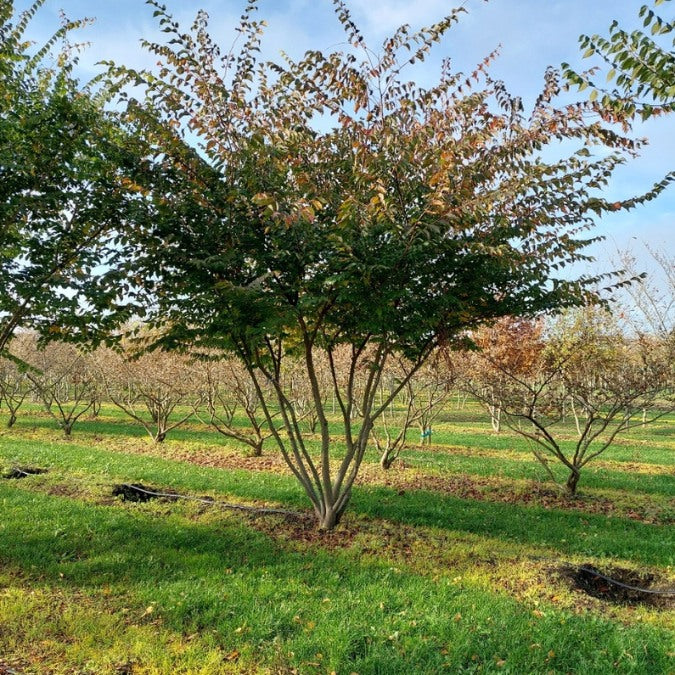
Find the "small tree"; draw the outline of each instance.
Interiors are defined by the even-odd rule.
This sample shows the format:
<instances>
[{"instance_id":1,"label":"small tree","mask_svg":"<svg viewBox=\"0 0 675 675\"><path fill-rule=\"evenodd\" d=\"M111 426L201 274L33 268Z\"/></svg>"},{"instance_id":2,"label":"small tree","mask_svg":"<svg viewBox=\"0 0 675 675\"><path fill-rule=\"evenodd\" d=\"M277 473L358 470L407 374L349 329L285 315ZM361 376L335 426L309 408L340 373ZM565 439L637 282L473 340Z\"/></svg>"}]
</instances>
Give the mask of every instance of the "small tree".
<instances>
[{"instance_id":1,"label":"small tree","mask_svg":"<svg viewBox=\"0 0 675 675\"><path fill-rule=\"evenodd\" d=\"M665 181L644 196L608 204L595 190L605 185L615 166L640 146L599 121L595 104L556 105L560 75L548 69L542 93L527 117L520 101L487 75L490 56L468 78L444 65L439 82L427 90L404 78L404 68L420 61L460 17L462 9L415 33L404 25L374 53L341 0L333 3L350 45L344 52L308 52L301 60L267 64L256 59L264 23L254 19L256 1L249 1L239 29L242 43L223 54L208 35L206 14L200 12L190 32L184 32L160 4L152 2L169 43L146 45L160 62L156 74L114 69L121 82L145 85L146 98L128 100L128 122L145 153L154 156L157 171L137 178L155 212L147 227L137 227L138 256L132 267L147 303L149 321L161 334L156 343L170 349L226 349L239 357L253 381L281 454L311 500L320 528L333 529L345 512L374 424L437 347L452 345L464 332L503 315L521 315L584 303L594 295L592 279L569 280L555 273L561 266L586 258L582 250L589 241L582 233L605 211L631 207L660 193ZM301 358L318 421L319 452L310 449L296 409L283 386L287 358ZM324 357L329 365L329 391L337 402L345 451L336 460L330 456L333 444L317 364ZM382 402L376 399L387 363L400 354L410 361L408 372ZM576 144L577 152L560 161L544 162L541 149L560 140ZM609 151L597 160L588 155L596 144ZM629 120L608 108L601 113L628 124ZM277 431L271 416L278 410L284 431ZM264 398L268 386L275 393L271 402ZM340 372L336 368L338 354L345 354Z\"/></svg>"},{"instance_id":2,"label":"small tree","mask_svg":"<svg viewBox=\"0 0 675 675\"><path fill-rule=\"evenodd\" d=\"M16 337L12 344L13 354L27 365L25 373L35 395L42 403L45 410L63 431L66 436L70 436L76 422L91 409L98 395L96 377L89 355L69 343L53 342L46 345L39 345L36 334L23 334Z\"/></svg>"},{"instance_id":3,"label":"small tree","mask_svg":"<svg viewBox=\"0 0 675 675\"><path fill-rule=\"evenodd\" d=\"M568 470L563 488L569 494L575 496L582 468L610 447L617 436L630 428L632 420L641 412L645 423L652 422L675 409L673 394L675 375L672 362L657 340L631 339L622 334L609 314L598 308L588 308L582 311L570 312L557 322L547 342L539 340L527 350L530 355L526 367L515 367L512 359L499 360L489 353L482 354L485 365L468 384L473 394L481 398L485 381L498 392L505 423L514 431L530 441L534 454L555 482L557 477L548 464L552 460L561 464ZM569 409L574 413L578 437L573 441L567 441L568 427L563 424Z\"/></svg>"},{"instance_id":4,"label":"small tree","mask_svg":"<svg viewBox=\"0 0 675 675\"><path fill-rule=\"evenodd\" d=\"M3 402L7 408L9 415L7 422L7 427L11 428L15 423L17 419L17 414L19 409L31 391L30 383L26 376L25 369L20 368L16 361L8 358L4 358L0 360L0 406Z\"/></svg>"},{"instance_id":5,"label":"small tree","mask_svg":"<svg viewBox=\"0 0 675 675\"><path fill-rule=\"evenodd\" d=\"M511 380L522 376L526 378L533 372L533 368L539 361L544 344L542 340L543 322L512 317L504 317L490 326L485 327L475 333L473 339L478 351L465 353L462 380L464 386L482 403L489 414L493 431L498 434L501 430L502 416L507 399L511 392Z\"/></svg>"},{"instance_id":6,"label":"small tree","mask_svg":"<svg viewBox=\"0 0 675 675\"><path fill-rule=\"evenodd\" d=\"M234 359L216 360L196 365L202 396L195 406L195 413L199 419L209 424L223 436L242 442L250 448L252 456L261 456L265 441L272 436L258 393L241 363ZM239 415L244 415L243 425Z\"/></svg>"},{"instance_id":7,"label":"small tree","mask_svg":"<svg viewBox=\"0 0 675 675\"><path fill-rule=\"evenodd\" d=\"M638 282L626 285L621 288L622 292L613 299L617 306L615 313L620 313L623 322L630 333L635 336L653 335L673 349L672 353L675 361L675 255L666 250L658 250L651 246L646 246L649 263L649 271L645 273L641 271L635 253L628 250L620 251L618 261L627 277L640 277Z\"/></svg>"},{"instance_id":8,"label":"small tree","mask_svg":"<svg viewBox=\"0 0 675 675\"><path fill-rule=\"evenodd\" d=\"M432 423L441 411L443 404L448 398L453 377L437 353L431 360L424 365L412 379L407 378L407 372L411 365L399 360L396 370L390 370L388 374L391 379L389 390L395 388L401 379L407 379L407 383L400 396L390 402L388 410L381 415L372 430L372 437L380 457L380 464L384 470L389 469L399 456L406 444L408 432L414 424L420 429L420 443L431 444ZM380 386L384 389L384 381Z\"/></svg>"},{"instance_id":9,"label":"small tree","mask_svg":"<svg viewBox=\"0 0 675 675\"><path fill-rule=\"evenodd\" d=\"M127 345L129 352L124 352L102 349L97 353L98 375L103 385L107 399L144 428L150 437L157 443L163 442L169 432L183 424L194 415L194 410L203 399L204 395L195 384L195 373L188 359L177 354L155 351L137 356Z\"/></svg>"}]
</instances>

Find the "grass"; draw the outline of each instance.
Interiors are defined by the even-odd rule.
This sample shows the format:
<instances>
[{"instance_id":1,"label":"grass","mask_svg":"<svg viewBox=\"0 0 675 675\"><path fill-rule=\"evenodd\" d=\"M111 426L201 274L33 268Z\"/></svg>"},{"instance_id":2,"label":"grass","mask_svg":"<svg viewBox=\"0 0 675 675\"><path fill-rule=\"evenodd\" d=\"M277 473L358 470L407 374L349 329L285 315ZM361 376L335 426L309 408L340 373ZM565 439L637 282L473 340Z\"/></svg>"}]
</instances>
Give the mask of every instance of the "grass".
<instances>
[{"instance_id":1,"label":"grass","mask_svg":"<svg viewBox=\"0 0 675 675\"><path fill-rule=\"evenodd\" d=\"M673 533L667 524L631 518L626 508L609 517L593 509L601 494L626 503L640 502L662 513L673 497L672 436L635 429L635 446L626 444L610 452L600 470L582 477L582 498L578 504L485 498L464 498L442 489L401 488L368 480L357 487L346 520L335 533L319 535L308 522L243 513L187 501L122 502L110 495L113 483L134 481L240 504L270 504L301 511L308 505L295 479L271 465L260 471L243 457L238 467L209 468L192 461L201 456L231 457L238 449L196 424L177 431L164 445L154 446L118 414L106 409L102 418L78 425L68 441L33 409L13 429L0 433L0 466L31 464L50 468L48 473L19 480L0 480L0 666L27 673L455 673L668 673L675 669L672 614L660 607L609 604L572 588L561 563L644 569L656 575L656 585L673 587ZM540 488L540 470L514 436L490 434L477 411L464 410L457 420L457 430L446 417L434 439L439 448L405 450L407 470L390 474L423 482L431 477L513 481ZM472 456L471 437L481 437L484 455ZM380 476L372 452L365 474ZM657 429L673 430L672 417ZM651 472L634 473L635 462Z\"/></svg>"}]
</instances>

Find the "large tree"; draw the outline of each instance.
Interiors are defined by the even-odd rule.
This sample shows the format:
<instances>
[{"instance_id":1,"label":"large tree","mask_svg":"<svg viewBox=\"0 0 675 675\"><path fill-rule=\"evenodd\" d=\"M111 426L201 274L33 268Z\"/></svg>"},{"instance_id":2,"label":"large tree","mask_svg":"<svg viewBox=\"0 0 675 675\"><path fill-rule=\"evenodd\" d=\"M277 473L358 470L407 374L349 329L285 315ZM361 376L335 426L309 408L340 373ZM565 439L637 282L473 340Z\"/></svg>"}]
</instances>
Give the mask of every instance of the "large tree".
<instances>
[{"instance_id":1,"label":"large tree","mask_svg":"<svg viewBox=\"0 0 675 675\"><path fill-rule=\"evenodd\" d=\"M104 112L105 93L82 86L73 73L78 48L67 41L73 30L83 25L83 21L66 21L43 46L32 44L25 36L31 20L45 0L36 0L27 11L15 16L13 2L0 1L0 355L7 354L6 346L18 326L31 327L51 336L71 334L91 335L94 327L107 330L124 303L120 271L115 262L124 247L123 226L139 199L122 185L133 182L133 172L142 169L142 164L134 158L134 143L124 135L113 114Z\"/></svg>"},{"instance_id":2,"label":"large tree","mask_svg":"<svg viewBox=\"0 0 675 675\"><path fill-rule=\"evenodd\" d=\"M570 279L559 272L563 266L583 259L595 216L652 198L665 187L665 181L646 195L608 204L599 193L616 165L640 146L607 126L589 103L558 106L559 75L547 70L543 90L530 113L487 73L490 56L470 74L453 73L446 61L437 84L427 89L405 79L406 68L422 61L460 16L462 9L415 33L405 25L373 52L341 0L333 2L349 43L345 50L325 54L310 50L299 61L263 62L257 58L264 23L255 19L256 2L249 1L239 28L241 44L222 54L207 32L207 14L200 13L190 31L184 32L160 4L152 3L168 43L146 45L160 63L157 73L113 69L120 82L144 86L147 96L128 99L128 122L162 171L162 179L140 185L155 209L152 226L138 229L137 291L148 298L150 323L162 333L156 344L169 348L225 348L239 357L253 380L284 458L308 495L322 529L335 527L347 505L375 421L437 347L459 343L466 331L503 315L530 315L592 301L597 278ZM318 418L319 448L307 438L283 379L286 357L301 357ZM337 401L342 433L332 436L316 361L328 359L328 386ZM395 354L404 356L411 366L382 401L377 396L385 367ZM546 162L541 151L550 145L558 155L571 148L574 154ZM268 385L274 393L273 401L264 394Z\"/></svg>"}]
</instances>

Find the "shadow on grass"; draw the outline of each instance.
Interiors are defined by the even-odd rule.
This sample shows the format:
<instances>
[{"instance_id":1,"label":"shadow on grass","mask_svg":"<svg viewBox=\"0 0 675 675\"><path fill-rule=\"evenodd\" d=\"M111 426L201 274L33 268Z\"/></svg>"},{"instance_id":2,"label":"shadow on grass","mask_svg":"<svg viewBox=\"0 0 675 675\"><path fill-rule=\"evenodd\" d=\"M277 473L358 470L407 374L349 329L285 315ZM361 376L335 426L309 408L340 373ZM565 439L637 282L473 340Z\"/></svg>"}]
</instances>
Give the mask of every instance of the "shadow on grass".
<instances>
[{"instance_id":1,"label":"shadow on grass","mask_svg":"<svg viewBox=\"0 0 675 675\"><path fill-rule=\"evenodd\" d=\"M408 491L401 496L395 489L359 485L355 490L350 510L361 515L414 525L434 526L448 531L464 532L557 550L560 556L575 554L626 558L648 564L668 565L673 563L674 535L672 528L599 515L516 504L482 502L429 491ZM112 486L113 482L138 482L195 494L206 492L248 500L279 503L292 508L306 510L310 504L293 476L241 470L209 469L186 463L69 444L67 453L60 447L25 441L3 450L0 454L13 460L86 475L87 479Z\"/></svg>"},{"instance_id":2,"label":"shadow on grass","mask_svg":"<svg viewBox=\"0 0 675 675\"><path fill-rule=\"evenodd\" d=\"M401 495L388 489L368 487L355 491L351 507L360 513L372 517L414 525L429 526L553 549L561 556L576 554L625 558L649 564L670 565L674 561L675 539L673 529L666 526L647 524L621 518L514 504L485 502L458 498L427 491L408 491Z\"/></svg>"},{"instance_id":3,"label":"shadow on grass","mask_svg":"<svg viewBox=\"0 0 675 675\"><path fill-rule=\"evenodd\" d=\"M304 553L285 549L257 531L221 516L209 524L191 522L178 515L163 516L145 507L131 511L41 495L0 484L3 517L0 532L0 561L11 561L44 587L66 585L91 591L112 585L126 606L141 608L151 603L168 628L185 634L204 631L222 647L252 654L256 662L292 665L304 672L320 672L313 665L321 652L322 669L365 673L422 673L475 671L478 665L491 673L498 658L512 663L512 672L542 672L550 668L551 651L560 655L554 666L561 672L601 672L602 663L619 662L627 650L634 655L625 672L663 672L667 661L664 632L645 625L627 628L598 617L580 617L552 611L533 622L530 610L513 599L473 588L461 588L444 579L436 581L338 551L312 550ZM370 497L387 498L383 492ZM536 642L541 649L528 648Z\"/></svg>"},{"instance_id":4,"label":"shadow on grass","mask_svg":"<svg viewBox=\"0 0 675 675\"><path fill-rule=\"evenodd\" d=\"M430 468L454 474L464 473L480 476L495 476L525 480L548 481L547 477L542 467L532 457L529 462L506 458L472 456L468 447L465 454L458 454L420 450L404 451L401 459L413 467ZM590 465L582 473L580 491L586 488L622 490L675 498L675 479L672 474L644 474L598 469ZM135 438L150 442L150 437L142 427L134 425L123 417L117 418L86 419L79 422L73 436L66 441L70 444L82 444L87 442L87 435ZM202 443L213 447L224 441L221 435L207 429L195 429L188 426L173 430L167 438L167 448L171 442L198 444ZM55 424L48 418L25 417L19 426L25 429L33 427L55 430ZM506 438L489 438L476 436L476 447L489 447L493 449L500 443L507 447L513 442ZM232 450L238 447L244 455L251 449L228 438L222 447ZM563 467L553 463L551 467L563 484L567 476ZM379 455L371 448L367 453L366 462L379 463ZM268 439L265 450L265 454L276 449L272 441ZM343 455L337 447L332 458L337 459ZM309 448L319 444L309 440ZM163 444L157 444L156 449L161 450ZM62 443L67 440L63 437L59 437Z\"/></svg>"},{"instance_id":5,"label":"shadow on grass","mask_svg":"<svg viewBox=\"0 0 675 675\"><path fill-rule=\"evenodd\" d=\"M77 439L78 435L87 436L118 436L130 438L141 438L150 439L150 434L139 424L135 424L127 418L113 418L105 417L79 419L74 426L71 438ZM218 434L205 428L201 430L188 427L179 427L169 432L168 439L193 442L208 442L213 445L219 438ZM17 430L28 430L34 428L52 430L58 433L58 426L51 418L44 416L39 417L32 415L18 418L16 425Z\"/></svg>"}]
</instances>

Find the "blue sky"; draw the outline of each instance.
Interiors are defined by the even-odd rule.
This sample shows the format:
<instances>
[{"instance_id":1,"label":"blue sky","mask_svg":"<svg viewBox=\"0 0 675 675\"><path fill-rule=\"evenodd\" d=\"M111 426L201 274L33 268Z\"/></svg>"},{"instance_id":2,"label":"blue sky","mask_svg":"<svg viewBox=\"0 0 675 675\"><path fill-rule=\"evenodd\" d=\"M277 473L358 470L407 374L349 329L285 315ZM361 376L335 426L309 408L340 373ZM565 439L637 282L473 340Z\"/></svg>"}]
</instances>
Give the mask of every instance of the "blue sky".
<instances>
[{"instance_id":1,"label":"blue sky","mask_svg":"<svg viewBox=\"0 0 675 675\"><path fill-rule=\"evenodd\" d=\"M637 13L644 0L440 0L352 0L348 3L371 48L375 49L400 23L409 23L415 28L434 22L460 3L469 11L449 33L428 62L408 75L422 81L436 79L440 57L450 56L456 69L469 70L499 44L502 52L490 71L505 81L511 93L521 95L527 104L538 95L545 67L566 61L583 68L592 64L581 59L578 43L579 34L606 33L613 18L628 29L639 26ZM63 9L69 18L94 17L95 23L79 33L81 40L91 43L81 58L84 76L98 73L97 61L110 59L133 66L152 65L153 59L139 47L140 38L162 41L151 8L141 0L47 0L31 25L31 36L40 41L59 25L59 11ZM333 13L331 0L260 0L260 14L269 24L264 45L265 56L275 57L281 49L296 57L309 48L327 51L338 47L345 37ZM612 214L598 224L597 233L605 235L608 240L592 249L599 267L607 270L616 248L635 248L646 270L650 259L640 253L643 243L675 253L675 189L671 189L656 201L627 213ZM624 198L646 190L675 165L675 120L661 118L636 126L636 135L649 137L650 144L641 157L618 171L609 188L609 198ZM175 17L187 28L199 8L206 9L211 17L211 32L223 46L230 46L245 0L163 0ZM25 9L30 3L25 0L15 0L16 9ZM666 2L659 9L666 12L670 6Z\"/></svg>"}]
</instances>

